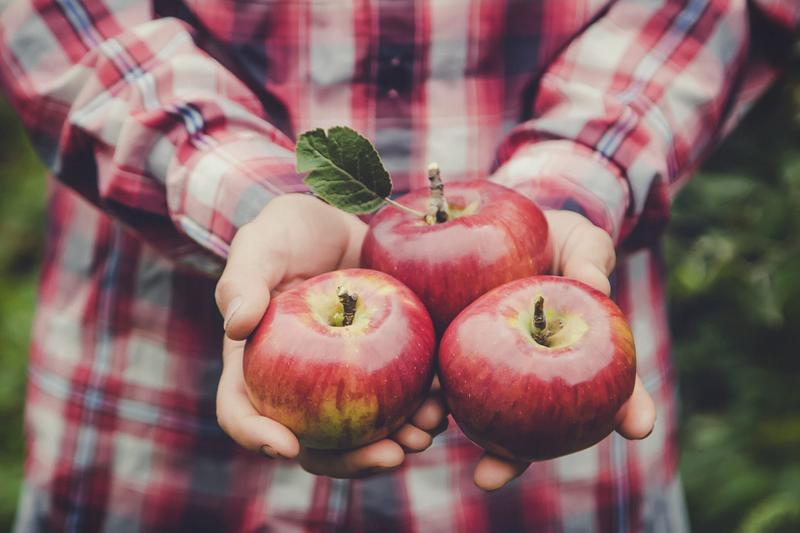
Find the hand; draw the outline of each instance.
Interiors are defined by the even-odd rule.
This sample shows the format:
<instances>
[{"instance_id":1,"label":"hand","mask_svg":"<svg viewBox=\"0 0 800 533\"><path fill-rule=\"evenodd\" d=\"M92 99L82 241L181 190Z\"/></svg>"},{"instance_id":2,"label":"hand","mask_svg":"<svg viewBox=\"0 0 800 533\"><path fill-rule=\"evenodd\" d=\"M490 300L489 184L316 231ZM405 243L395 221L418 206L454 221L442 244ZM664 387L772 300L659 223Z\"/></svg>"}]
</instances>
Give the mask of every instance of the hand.
<instances>
[{"instance_id":1,"label":"hand","mask_svg":"<svg viewBox=\"0 0 800 533\"><path fill-rule=\"evenodd\" d=\"M323 451L304 448L289 429L257 412L246 395L242 367L244 340L257 326L266 310L272 293L277 293L318 274L333 270L357 267L367 226L356 217L344 213L308 195L289 194L273 199L253 221L239 229L232 243L227 263L216 289L217 304L224 317L223 369L217 393L217 415L220 426L241 446L254 451L260 451L273 458L297 459L303 468L315 474L347 478L360 477L399 466L407 453L419 452L430 446L433 436L446 427L445 411L436 382L429 397L405 425L389 438L346 452Z\"/></svg>"},{"instance_id":2,"label":"hand","mask_svg":"<svg viewBox=\"0 0 800 533\"><path fill-rule=\"evenodd\" d=\"M550 230L550 242L554 251L553 272L583 282L608 295L611 289L608 277L615 265L614 245L609 235L580 214L564 211L545 211ZM617 432L627 439L642 439L648 436L653 428L656 416L654 402L643 386L641 380L637 375L632 396L617 413ZM479 488L489 491L499 489L525 471L530 463L513 462L485 453L475 469L474 482Z\"/></svg>"}]
</instances>

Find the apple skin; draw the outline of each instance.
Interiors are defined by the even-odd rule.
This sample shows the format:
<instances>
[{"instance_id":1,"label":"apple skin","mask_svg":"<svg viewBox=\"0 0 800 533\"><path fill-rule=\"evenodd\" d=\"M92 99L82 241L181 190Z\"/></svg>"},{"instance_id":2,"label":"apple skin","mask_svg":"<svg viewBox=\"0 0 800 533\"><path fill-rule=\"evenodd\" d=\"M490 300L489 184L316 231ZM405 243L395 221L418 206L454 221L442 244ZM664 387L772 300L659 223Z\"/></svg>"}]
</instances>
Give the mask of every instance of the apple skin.
<instances>
[{"instance_id":1,"label":"apple skin","mask_svg":"<svg viewBox=\"0 0 800 533\"><path fill-rule=\"evenodd\" d=\"M260 413L281 423L294 432L301 444L311 448L344 450L358 447L385 437L397 429L421 404L429 390L435 370L435 335L430 317L421 301L404 285L384 273L360 269L350 269L316 276L278 295L272 300L264 317L245 345L243 365L245 385L250 400ZM340 285L359 295L353 325L336 327L328 322L333 314L342 309L336 294Z\"/></svg>"},{"instance_id":2,"label":"apple skin","mask_svg":"<svg viewBox=\"0 0 800 533\"><path fill-rule=\"evenodd\" d=\"M444 223L429 225L410 214L390 206L385 207L372 218L362 247L361 266L385 272L395 277L412 289L428 308L437 330L441 335L454 317L469 304L484 293L509 281L548 272L552 262L552 251L548 241L548 228L546 219L536 204L512 190L485 180L447 184L445 195L451 207L463 212ZM420 211L426 211L430 194L426 188L400 197L397 202Z\"/></svg>"},{"instance_id":3,"label":"apple skin","mask_svg":"<svg viewBox=\"0 0 800 533\"><path fill-rule=\"evenodd\" d=\"M632 394L636 372L635 348L632 334L623 314L610 298L578 281L552 276L537 276L512 282L491 291L466 308L451 324L441 341L439 352L439 374L446 400L455 420L466 436L490 453L517 461L545 460L582 450L602 440L614 429L616 413ZM545 314L551 322L558 315L563 321L563 330L550 337L554 347L544 347L535 342L529 332L534 303L541 295L544 299Z\"/></svg>"}]
</instances>

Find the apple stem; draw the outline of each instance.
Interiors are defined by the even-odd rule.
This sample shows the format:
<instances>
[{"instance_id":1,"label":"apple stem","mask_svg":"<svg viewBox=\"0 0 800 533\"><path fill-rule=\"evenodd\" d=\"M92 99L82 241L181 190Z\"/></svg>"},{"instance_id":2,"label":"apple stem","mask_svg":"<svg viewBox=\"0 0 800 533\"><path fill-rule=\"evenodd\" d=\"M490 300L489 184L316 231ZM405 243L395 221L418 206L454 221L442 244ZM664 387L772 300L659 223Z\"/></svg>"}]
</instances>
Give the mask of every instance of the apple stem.
<instances>
[{"instance_id":1,"label":"apple stem","mask_svg":"<svg viewBox=\"0 0 800 533\"><path fill-rule=\"evenodd\" d=\"M441 176L440 169L437 163L431 163L428 168L428 176L431 194L425 220L429 225L446 222L449 218L448 213L449 210L446 198L444 196L444 185Z\"/></svg>"},{"instance_id":2,"label":"apple stem","mask_svg":"<svg viewBox=\"0 0 800 533\"><path fill-rule=\"evenodd\" d=\"M544 299L541 295L535 303L534 309L533 320L532 336L537 343L544 346L548 346L548 338L546 318L544 312Z\"/></svg>"},{"instance_id":3,"label":"apple stem","mask_svg":"<svg viewBox=\"0 0 800 533\"><path fill-rule=\"evenodd\" d=\"M541 295L535 303L533 316L531 333L534 340L540 345L550 347L550 338L557 332L563 328L563 323L561 319L554 319L548 326L544 311L544 299Z\"/></svg>"},{"instance_id":4,"label":"apple stem","mask_svg":"<svg viewBox=\"0 0 800 533\"><path fill-rule=\"evenodd\" d=\"M354 320L356 304L359 296L355 293L351 293L345 288L341 286L337 288L337 295L343 308L342 326L351 326Z\"/></svg>"}]
</instances>

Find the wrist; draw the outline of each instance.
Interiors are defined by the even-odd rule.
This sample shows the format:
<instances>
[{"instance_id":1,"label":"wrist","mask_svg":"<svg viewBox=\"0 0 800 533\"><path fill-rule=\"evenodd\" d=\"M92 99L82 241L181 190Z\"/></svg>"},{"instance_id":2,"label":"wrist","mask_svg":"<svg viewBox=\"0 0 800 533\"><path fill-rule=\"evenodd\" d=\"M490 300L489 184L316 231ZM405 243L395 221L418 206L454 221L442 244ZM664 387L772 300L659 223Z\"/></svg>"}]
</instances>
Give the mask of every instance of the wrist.
<instances>
[{"instance_id":1,"label":"wrist","mask_svg":"<svg viewBox=\"0 0 800 533\"><path fill-rule=\"evenodd\" d=\"M521 145L498 167L491 180L511 188L532 199L544 209L571 211L578 213L609 234L617 242L621 237L623 223L628 206L628 185L617 166L590 148L568 140L553 140Z\"/></svg>"}]
</instances>

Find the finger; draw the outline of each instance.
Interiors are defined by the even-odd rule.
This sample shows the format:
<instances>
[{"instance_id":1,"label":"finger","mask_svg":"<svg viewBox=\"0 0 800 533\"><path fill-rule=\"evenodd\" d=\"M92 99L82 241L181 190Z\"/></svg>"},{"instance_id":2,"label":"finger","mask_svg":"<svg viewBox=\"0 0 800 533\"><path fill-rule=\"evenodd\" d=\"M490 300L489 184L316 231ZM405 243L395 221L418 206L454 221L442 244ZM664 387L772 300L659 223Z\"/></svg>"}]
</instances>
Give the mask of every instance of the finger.
<instances>
[{"instance_id":1,"label":"finger","mask_svg":"<svg viewBox=\"0 0 800 533\"><path fill-rule=\"evenodd\" d=\"M430 388L429 396L411 417L410 423L419 428L434 436L444 431L448 426L447 412L446 405L442 396L441 385L438 376L434 376Z\"/></svg>"},{"instance_id":2,"label":"finger","mask_svg":"<svg viewBox=\"0 0 800 533\"><path fill-rule=\"evenodd\" d=\"M513 462L485 453L479 461L474 472L474 482L477 487L485 491L493 491L502 487L523 473L531 463Z\"/></svg>"},{"instance_id":3,"label":"finger","mask_svg":"<svg viewBox=\"0 0 800 533\"><path fill-rule=\"evenodd\" d=\"M563 275L568 278L580 281L593 288L601 292L607 296L610 295L611 287L608 277L598 268L593 265L584 263L566 267Z\"/></svg>"},{"instance_id":4,"label":"finger","mask_svg":"<svg viewBox=\"0 0 800 533\"><path fill-rule=\"evenodd\" d=\"M242 342L236 342L226 339L223 358L224 364L217 393L217 417L220 427L237 443L248 450L261 452L271 457L294 458L299 454L299 442L290 430L277 422L259 414L252 405L245 390L242 374Z\"/></svg>"},{"instance_id":5,"label":"finger","mask_svg":"<svg viewBox=\"0 0 800 533\"><path fill-rule=\"evenodd\" d=\"M322 450L315 450L307 448L302 449L298 458L299 462L304 469L313 474L339 478L357 478L389 470L397 467L403 462L405 455L400 445L388 439L384 439L355 450L343 452Z\"/></svg>"},{"instance_id":6,"label":"finger","mask_svg":"<svg viewBox=\"0 0 800 533\"><path fill-rule=\"evenodd\" d=\"M416 427L427 432L441 432L441 427L446 421L446 410L443 399L438 395L434 395L427 398L417 411L415 412L410 421Z\"/></svg>"},{"instance_id":7,"label":"finger","mask_svg":"<svg viewBox=\"0 0 800 533\"><path fill-rule=\"evenodd\" d=\"M563 260L560 266L564 276L581 281L607 295L610 294L610 285L608 277L614 267L615 259L615 253L611 237L605 232L584 219L573 230L564 244L562 255Z\"/></svg>"},{"instance_id":8,"label":"finger","mask_svg":"<svg viewBox=\"0 0 800 533\"><path fill-rule=\"evenodd\" d=\"M288 260L285 253L279 246L286 243L285 226L281 224L266 224L259 218L240 228L233 239L225 268L217 286L215 295L218 307L224 318L224 326L227 336L233 339L245 339L257 325L265 312L269 302L271 289L275 287L285 274Z\"/></svg>"},{"instance_id":9,"label":"finger","mask_svg":"<svg viewBox=\"0 0 800 533\"><path fill-rule=\"evenodd\" d=\"M654 401L643 385L641 380L637 374L633 392L630 398L619 411L617 415L617 432L627 439L643 439L650 435L654 427L656 419L656 411Z\"/></svg>"},{"instance_id":10,"label":"finger","mask_svg":"<svg viewBox=\"0 0 800 533\"><path fill-rule=\"evenodd\" d=\"M392 436L393 440L402 446L407 453L415 453L423 451L432 445L433 438L431 434L411 424L405 424Z\"/></svg>"},{"instance_id":11,"label":"finger","mask_svg":"<svg viewBox=\"0 0 800 533\"><path fill-rule=\"evenodd\" d=\"M614 267L616 257L613 241L608 233L596 226L584 217L575 213L560 211L551 211L548 218L554 243L554 266L556 271L566 277L580 281L606 294L610 294L610 285L608 277Z\"/></svg>"}]
</instances>

